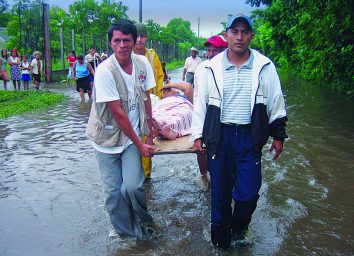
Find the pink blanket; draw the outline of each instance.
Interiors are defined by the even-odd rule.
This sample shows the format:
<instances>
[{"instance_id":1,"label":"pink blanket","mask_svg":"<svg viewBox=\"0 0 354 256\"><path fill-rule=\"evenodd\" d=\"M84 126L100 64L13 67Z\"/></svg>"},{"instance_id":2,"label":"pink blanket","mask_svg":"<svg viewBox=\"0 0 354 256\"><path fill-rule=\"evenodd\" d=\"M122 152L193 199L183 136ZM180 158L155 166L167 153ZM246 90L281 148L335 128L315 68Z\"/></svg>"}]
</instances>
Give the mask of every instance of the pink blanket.
<instances>
[{"instance_id":1,"label":"pink blanket","mask_svg":"<svg viewBox=\"0 0 354 256\"><path fill-rule=\"evenodd\" d=\"M191 126L193 107L192 103L187 99L180 96L171 96L166 98L165 98L156 103L152 110L152 114L153 124L160 129L163 125L170 124L171 130L175 133L177 137L185 136L191 134Z\"/></svg>"}]
</instances>

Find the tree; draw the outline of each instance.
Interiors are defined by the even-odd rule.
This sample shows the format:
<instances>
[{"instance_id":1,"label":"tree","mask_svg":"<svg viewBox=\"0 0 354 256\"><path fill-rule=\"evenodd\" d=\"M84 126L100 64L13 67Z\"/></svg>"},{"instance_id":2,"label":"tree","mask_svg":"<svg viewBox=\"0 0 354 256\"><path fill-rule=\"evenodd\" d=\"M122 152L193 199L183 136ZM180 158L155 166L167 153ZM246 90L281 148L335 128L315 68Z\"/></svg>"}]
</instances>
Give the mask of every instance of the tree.
<instances>
[{"instance_id":1,"label":"tree","mask_svg":"<svg viewBox=\"0 0 354 256\"><path fill-rule=\"evenodd\" d=\"M290 62L303 78L321 81L324 84L329 84L336 88L345 88L353 90L354 80L354 48L352 39L354 23L353 14L353 9L354 5L352 1L348 0L318 1L314 0L277 0L268 2L270 6L266 9L252 14L255 19L254 28L256 35L253 45L266 52L277 64L286 67ZM254 4L261 1L247 1Z\"/></svg>"},{"instance_id":2,"label":"tree","mask_svg":"<svg viewBox=\"0 0 354 256\"><path fill-rule=\"evenodd\" d=\"M272 4L273 0L246 0L246 4L250 4L252 6L260 7L261 5L265 5L270 6Z\"/></svg>"},{"instance_id":3,"label":"tree","mask_svg":"<svg viewBox=\"0 0 354 256\"><path fill-rule=\"evenodd\" d=\"M93 45L102 47L102 43L105 39L104 35L105 35L111 23L127 17L126 10L127 12L127 7L120 2L116 2L112 0L103 0L100 6L95 0L81 0L73 3L69 8L69 16L73 23L73 28L78 32L82 34L89 35L88 37L91 37L91 43L88 45ZM81 40L86 40L86 36L81 36ZM81 49L84 51L87 49Z\"/></svg>"},{"instance_id":4,"label":"tree","mask_svg":"<svg viewBox=\"0 0 354 256\"><path fill-rule=\"evenodd\" d=\"M18 49L22 53L29 53L32 49L41 50L43 49L37 47L43 45L42 32L42 24L41 20L42 6L42 0L17 0L17 2L12 6L11 11L12 15L10 20L7 25L7 29L9 37L9 41L7 44L7 48L14 48Z\"/></svg>"},{"instance_id":5,"label":"tree","mask_svg":"<svg viewBox=\"0 0 354 256\"><path fill-rule=\"evenodd\" d=\"M1 16L0 23L0 27L6 27L8 22L12 19L11 15L8 11L8 8L9 6L6 0L0 0L0 18Z\"/></svg>"},{"instance_id":6,"label":"tree","mask_svg":"<svg viewBox=\"0 0 354 256\"><path fill-rule=\"evenodd\" d=\"M178 42L189 42L193 45L196 41L196 37L194 33L193 31L192 33L191 25L190 21L183 20L182 18L175 18L171 20L170 20L166 28L166 33L169 33L172 37L173 41Z\"/></svg>"},{"instance_id":7,"label":"tree","mask_svg":"<svg viewBox=\"0 0 354 256\"><path fill-rule=\"evenodd\" d=\"M6 0L0 0L0 15L2 15L7 12L9 6Z\"/></svg>"},{"instance_id":8,"label":"tree","mask_svg":"<svg viewBox=\"0 0 354 256\"><path fill-rule=\"evenodd\" d=\"M160 33L163 31L162 26L161 26L153 21L152 19L148 19L146 22L146 26L148 30L148 36L149 40L158 41L162 41L160 37Z\"/></svg>"}]
</instances>

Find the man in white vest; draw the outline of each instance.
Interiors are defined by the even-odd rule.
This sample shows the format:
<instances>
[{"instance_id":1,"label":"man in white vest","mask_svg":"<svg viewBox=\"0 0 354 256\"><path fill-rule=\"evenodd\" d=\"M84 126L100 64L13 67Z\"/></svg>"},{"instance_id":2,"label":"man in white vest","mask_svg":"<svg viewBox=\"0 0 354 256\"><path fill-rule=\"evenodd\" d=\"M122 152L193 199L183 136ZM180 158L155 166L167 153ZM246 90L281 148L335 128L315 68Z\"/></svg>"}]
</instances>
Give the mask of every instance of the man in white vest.
<instances>
[{"instance_id":1,"label":"man in white vest","mask_svg":"<svg viewBox=\"0 0 354 256\"><path fill-rule=\"evenodd\" d=\"M131 54L137 39L137 31L135 26L131 21L122 19L117 24L112 24L108 31L108 37L110 45L114 52L111 56L99 65L95 74L94 98L86 132L95 150L103 190L105 194L105 205L116 233L122 236L131 236L140 239L151 230L153 223L152 217L147 210L145 191L143 186L144 176L140 156L151 157L150 151L155 149L152 145L153 138L151 116L151 106L149 90L156 85L153 72L149 63L145 57ZM142 143L141 136L147 136L146 142Z\"/></svg>"}]
</instances>

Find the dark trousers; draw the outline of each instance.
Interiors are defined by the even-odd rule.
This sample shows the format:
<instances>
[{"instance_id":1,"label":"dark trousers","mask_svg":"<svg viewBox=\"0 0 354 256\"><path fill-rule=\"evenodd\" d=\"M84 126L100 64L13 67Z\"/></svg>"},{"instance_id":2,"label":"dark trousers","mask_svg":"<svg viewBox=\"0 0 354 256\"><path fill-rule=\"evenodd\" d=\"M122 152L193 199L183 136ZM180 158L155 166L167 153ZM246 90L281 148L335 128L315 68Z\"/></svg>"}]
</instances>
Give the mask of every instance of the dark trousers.
<instances>
[{"instance_id":1,"label":"dark trousers","mask_svg":"<svg viewBox=\"0 0 354 256\"><path fill-rule=\"evenodd\" d=\"M192 84L193 86L194 82L194 73L190 72L187 72L186 75L186 82Z\"/></svg>"},{"instance_id":2,"label":"dark trousers","mask_svg":"<svg viewBox=\"0 0 354 256\"><path fill-rule=\"evenodd\" d=\"M221 136L217 151L214 160L208 155L208 162L211 178L211 236L213 244L220 247L228 247L231 240L231 234L247 230L248 226L251 221L251 217L256 207L259 196L258 193L261 186L261 156L254 153L250 125L229 125L223 124L221 130ZM235 202L235 206L232 210L232 198Z\"/></svg>"}]
</instances>

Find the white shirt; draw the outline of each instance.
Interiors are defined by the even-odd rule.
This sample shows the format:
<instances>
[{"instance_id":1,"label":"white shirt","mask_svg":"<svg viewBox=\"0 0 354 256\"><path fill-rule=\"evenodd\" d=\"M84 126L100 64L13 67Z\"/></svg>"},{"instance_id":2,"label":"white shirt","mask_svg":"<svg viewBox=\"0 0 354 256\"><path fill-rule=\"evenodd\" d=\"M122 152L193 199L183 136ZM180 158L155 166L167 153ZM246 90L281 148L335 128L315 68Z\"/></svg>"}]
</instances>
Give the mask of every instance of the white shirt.
<instances>
[{"instance_id":1,"label":"white shirt","mask_svg":"<svg viewBox=\"0 0 354 256\"><path fill-rule=\"evenodd\" d=\"M252 51L249 60L239 68L238 68L233 64L229 62L227 55L228 50L226 50L223 59L222 63L223 71L223 98L221 116L221 123L242 124L247 124L251 123L251 102L252 80L253 56Z\"/></svg>"},{"instance_id":2,"label":"white shirt","mask_svg":"<svg viewBox=\"0 0 354 256\"><path fill-rule=\"evenodd\" d=\"M184 68L188 70L186 71L189 72L194 73L198 65L198 64L202 62L201 57L200 59L197 55L196 58L194 58L191 56L189 57L185 60L185 63Z\"/></svg>"},{"instance_id":3,"label":"white shirt","mask_svg":"<svg viewBox=\"0 0 354 256\"><path fill-rule=\"evenodd\" d=\"M32 72L34 74L39 74L39 72L43 73L43 62L40 60L39 60L41 64L40 63L41 67L41 70L38 70L37 60L35 57L31 62Z\"/></svg>"},{"instance_id":4,"label":"white shirt","mask_svg":"<svg viewBox=\"0 0 354 256\"><path fill-rule=\"evenodd\" d=\"M109 102L113 101L120 100L119 93L116 87L115 79L113 75L106 66L104 62L98 66L95 75L95 80L94 93L96 102ZM128 117L131 124L136 134L139 136L139 112L137 94L135 88L135 66L133 62L133 70L131 76L123 71L115 57L113 57L115 65L118 67L124 79L128 89L128 100L129 108ZM144 56L137 55L144 61L146 68L147 72L147 76L145 82L143 90L146 91L156 86L156 84L151 66L147 58ZM98 151L103 153L112 154L116 154L120 153L128 146L133 143L128 137L123 146L117 147L104 147L92 142L94 148Z\"/></svg>"},{"instance_id":5,"label":"white shirt","mask_svg":"<svg viewBox=\"0 0 354 256\"><path fill-rule=\"evenodd\" d=\"M31 65L30 64L27 60L27 62L23 62L19 65L22 67L27 68ZM27 70L21 70L22 74L30 74L29 70L25 69Z\"/></svg>"}]
</instances>

